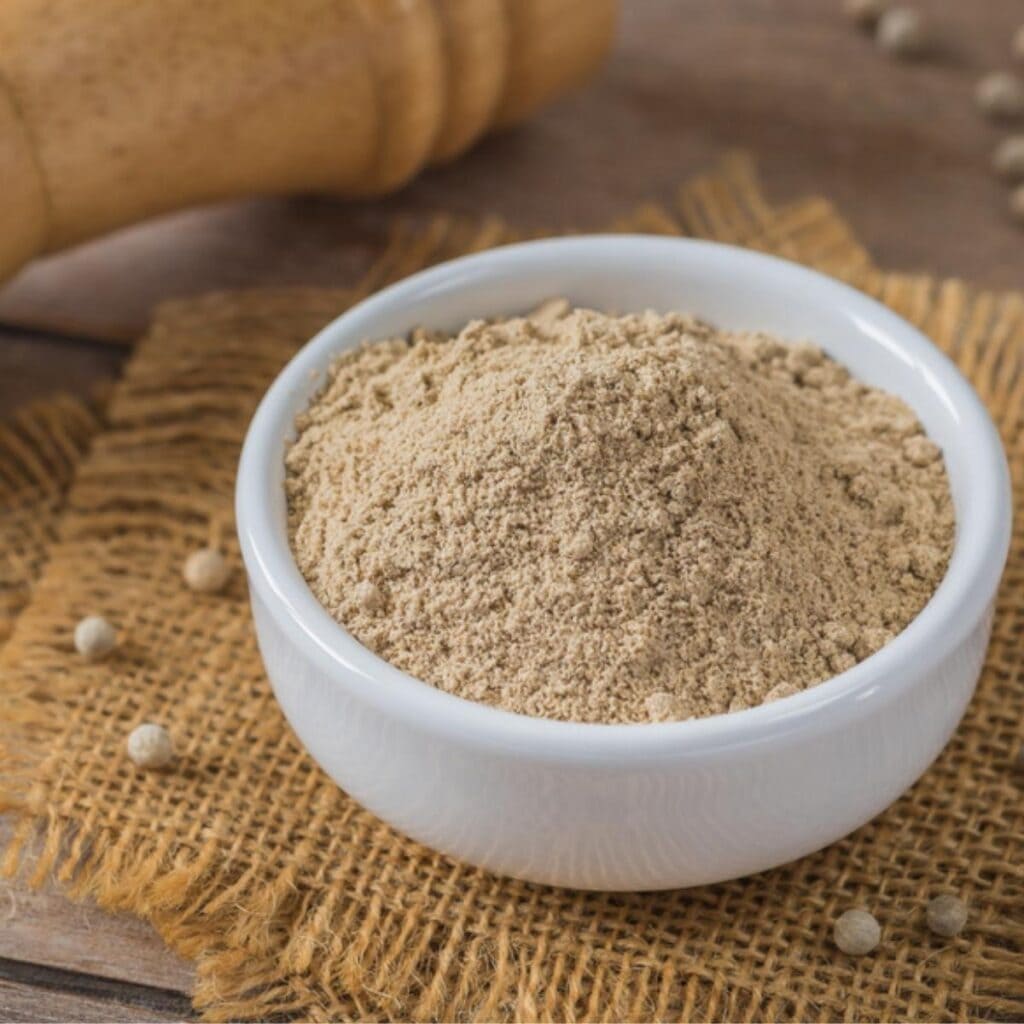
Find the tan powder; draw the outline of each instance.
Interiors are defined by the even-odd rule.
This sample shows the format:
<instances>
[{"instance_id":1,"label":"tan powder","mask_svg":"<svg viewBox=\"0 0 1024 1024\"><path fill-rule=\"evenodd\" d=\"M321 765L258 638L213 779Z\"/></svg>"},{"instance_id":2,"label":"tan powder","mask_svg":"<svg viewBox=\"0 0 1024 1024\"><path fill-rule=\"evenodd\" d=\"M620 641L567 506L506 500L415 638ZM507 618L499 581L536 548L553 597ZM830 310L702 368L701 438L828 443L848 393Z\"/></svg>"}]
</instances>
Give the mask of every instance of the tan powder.
<instances>
[{"instance_id":1,"label":"tan powder","mask_svg":"<svg viewBox=\"0 0 1024 1024\"><path fill-rule=\"evenodd\" d=\"M533 318L471 323L454 338L431 332L365 345L337 360L319 397L298 421L298 438L286 456L291 539L297 563L319 600L360 642L402 669L450 693L532 715L589 722L665 721L735 710L787 696L852 666L894 637L925 605L946 570L955 525L943 461L911 411L896 398L862 385L813 345L787 345L764 335L726 334L681 314L612 316L553 303Z\"/></svg>"}]
</instances>

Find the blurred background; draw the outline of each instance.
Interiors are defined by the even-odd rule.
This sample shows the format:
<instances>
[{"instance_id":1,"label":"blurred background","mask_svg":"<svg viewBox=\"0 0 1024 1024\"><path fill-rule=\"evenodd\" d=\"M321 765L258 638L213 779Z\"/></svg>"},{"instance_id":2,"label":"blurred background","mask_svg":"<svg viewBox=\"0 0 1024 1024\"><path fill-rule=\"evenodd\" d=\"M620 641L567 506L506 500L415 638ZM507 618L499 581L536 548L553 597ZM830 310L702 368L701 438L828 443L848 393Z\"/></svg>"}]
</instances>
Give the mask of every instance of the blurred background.
<instances>
[{"instance_id":1,"label":"blurred background","mask_svg":"<svg viewBox=\"0 0 1024 1024\"><path fill-rule=\"evenodd\" d=\"M428 170L390 199L352 202L315 198L242 200L166 216L34 263L0 288L0 409L61 387L80 392L113 376L159 300L222 288L274 284L334 284L350 281L378 249L394 214L424 215L437 210L496 215L523 226L595 228L643 200L670 200L676 185L732 148L752 152L773 201L819 192L835 201L882 266L962 276L996 288L1021 285L1023 235L1007 214L1006 188L989 170L993 148L1008 129L979 116L974 99L975 82L992 68L1011 67L1010 38L1024 17L1021 0L915 0L935 39L928 57L904 62L885 55L843 15L840 0L622 0L613 51L593 78L522 124L486 138L457 162Z\"/></svg>"}]
</instances>

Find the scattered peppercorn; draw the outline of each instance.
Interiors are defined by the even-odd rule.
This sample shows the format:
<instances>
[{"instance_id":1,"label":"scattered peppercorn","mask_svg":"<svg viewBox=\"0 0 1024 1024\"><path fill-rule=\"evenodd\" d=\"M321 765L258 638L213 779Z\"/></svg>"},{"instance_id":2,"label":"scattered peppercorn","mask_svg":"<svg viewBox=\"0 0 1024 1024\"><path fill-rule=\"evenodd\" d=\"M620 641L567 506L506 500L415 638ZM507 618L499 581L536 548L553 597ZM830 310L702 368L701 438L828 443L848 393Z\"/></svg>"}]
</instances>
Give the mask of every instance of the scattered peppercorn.
<instances>
[{"instance_id":1,"label":"scattered peppercorn","mask_svg":"<svg viewBox=\"0 0 1024 1024\"><path fill-rule=\"evenodd\" d=\"M170 735L164 727L153 723L145 723L136 727L130 734L127 741L127 751L130 758L138 767L145 769L158 769L167 766L173 758L174 754Z\"/></svg>"},{"instance_id":2,"label":"scattered peppercorn","mask_svg":"<svg viewBox=\"0 0 1024 1024\"><path fill-rule=\"evenodd\" d=\"M74 632L74 645L76 649L86 660L97 661L109 654L116 644L117 636L116 631L103 617L94 615L83 618L77 625Z\"/></svg>"},{"instance_id":3,"label":"scattered peppercorn","mask_svg":"<svg viewBox=\"0 0 1024 1024\"><path fill-rule=\"evenodd\" d=\"M1011 47L1013 55L1018 61L1024 61L1024 25L1021 25L1014 34Z\"/></svg>"},{"instance_id":4,"label":"scattered peppercorn","mask_svg":"<svg viewBox=\"0 0 1024 1024\"><path fill-rule=\"evenodd\" d=\"M1011 217L1019 224L1024 225L1024 186L1017 186L1010 195L1009 206Z\"/></svg>"},{"instance_id":5,"label":"scattered peppercorn","mask_svg":"<svg viewBox=\"0 0 1024 1024\"><path fill-rule=\"evenodd\" d=\"M877 44L882 51L898 58L908 58L920 55L927 48L928 36L925 21L916 10L906 7L895 7L884 12L878 20L875 37Z\"/></svg>"},{"instance_id":6,"label":"scattered peppercorn","mask_svg":"<svg viewBox=\"0 0 1024 1024\"><path fill-rule=\"evenodd\" d=\"M992 165L995 173L1001 177L1012 181L1024 179L1024 135L1013 135L1004 139L997 147L993 155Z\"/></svg>"},{"instance_id":7,"label":"scattered peppercorn","mask_svg":"<svg viewBox=\"0 0 1024 1024\"><path fill-rule=\"evenodd\" d=\"M887 0L843 0L843 13L852 21L862 28L872 30L887 8Z\"/></svg>"},{"instance_id":8,"label":"scattered peppercorn","mask_svg":"<svg viewBox=\"0 0 1024 1024\"><path fill-rule=\"evenodd\" d=\"M867 911L860 909L853 909L845 912L836 920L833 933L836 946L844 953L854 956L864 955L872 951L878 946L881 936L881 928L875 917Z\"/></svg>"},{"instance_id":9,"label":"scattered peppercorn","mask_svg":"<svg viewBox=\"0 0 1024 1024\"><path fill-rule=\"evenodd\" d=\"M975 97L979 108L988 116L994 118L1010 118L1024 115L1024 80L1011 72L994 71L982 77L976 86Z\"/></svg>"},{"instance_id":10,"label":"scattered peppercorn","mask_svg":"<svg viewBox=\"0 0 1024 1024\"><path fill-rule=\"evenodd\" d=\"M183 577L189 588L197 592L214 593L223 589L230 575L230 568L224 556L213 548L205 548L192 552L185 561L183 569Z\"/></svg>"},{"instance_id":11,"label":"scattered peppercorn","mask_svg":"<svg viewBox=\"0 0 1024 1024\"><path fill-rule=\"evenodd\" d=\"M950 895L940 895L931 900L927 906L926 917L928 926L932 932L944 937L954 937L960 934L967 922L968 912L966 904L957 897Z\"/></svg>"}]
</instances>

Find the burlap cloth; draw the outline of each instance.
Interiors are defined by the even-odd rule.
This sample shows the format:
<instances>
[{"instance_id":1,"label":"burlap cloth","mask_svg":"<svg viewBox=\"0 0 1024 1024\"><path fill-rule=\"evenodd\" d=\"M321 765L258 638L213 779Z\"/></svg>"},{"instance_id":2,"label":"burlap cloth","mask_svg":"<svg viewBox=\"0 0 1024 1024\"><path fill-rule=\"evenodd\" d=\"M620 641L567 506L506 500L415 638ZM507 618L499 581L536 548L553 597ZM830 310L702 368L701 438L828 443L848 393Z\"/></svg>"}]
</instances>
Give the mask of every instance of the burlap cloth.
<instances>
[{"instance_id":1,"label":"burlap cloth","mask_svg":"<svg viewBox=\"0 0 1024 1024\"><path fill-rule=\"evenodd\" d=\"M7 640L19 613L29 599L32 584L39 576L54 541L67 490L78 462L100 425L95 406L69 395L58 395L50 399L34 403L16 412L10 420L0 424L0 646Z\"/></svg>"},{"instance_id":2,"label":"burlap cloth","mask_svg":"<svg viewBox=\"0 0 1024 1024\"><path fill-rule=\"evenodd\" d=\"M232 530L232 486L241 437L259 396L284 361L323 323L365 292L440 258L506 240L507 228L442 220L400 233L363 283L353 291L297 290L220 295L164 307L113 393L105 427L81 462L50 559L0 656L4 802L19 818L4 866L39 880L56 873L74 896L148 916L173 947L198 961L197 1007L209 1018L843 1020L1015 1019L1024 1016L1024 820L1020 768L1024 584L1020 511L984 676L961 729L926 778L878 819L818 855L753 878L701 889L654 894L600 895L544 888L488 875L425 850L371 817L322 775L296 743L270 694L255 648L241 571L225 596L199 597L183 589L179 567L189 549L214 541L238 557ZM777 251L845 277L923 327L968 373L1000 425L1018 486L1024 469L1024 296L976 291L959 282L879 273L829 205L815 198L774 211L763 201L747 163L735 162L681 189L676 209L643 209L618 227L719 238ZM175 772L138 774L122 755L126 733L144 718L167 724L182 754ZM885 928L880 951L859 960L839 955L829 940L834 916L860 902L873 908ZM71 651L70 633L80 615L105 613L122 631L117 656L98 666L83 665ZM955 941L931 937L922 920L926 899L951 889L971 902L971 926ZM71 453L95 426L86 420L61 428ZM29 538L21 589L43 557ZM18 449L6 444L0 450L5 482ZM47 480L46 463L31 463L30 478Z\"/></svg>"}]
</instances>

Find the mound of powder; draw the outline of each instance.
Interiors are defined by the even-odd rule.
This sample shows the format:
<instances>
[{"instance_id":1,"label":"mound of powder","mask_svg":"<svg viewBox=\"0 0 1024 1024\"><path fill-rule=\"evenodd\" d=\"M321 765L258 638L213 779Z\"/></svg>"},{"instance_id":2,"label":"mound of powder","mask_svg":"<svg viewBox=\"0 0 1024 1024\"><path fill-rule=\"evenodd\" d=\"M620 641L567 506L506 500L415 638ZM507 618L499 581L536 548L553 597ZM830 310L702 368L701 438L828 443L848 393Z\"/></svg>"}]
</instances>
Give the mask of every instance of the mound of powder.
<instances>
[{"instance_id":1,"label":"mound of powder","mask_svg":"<svg viewBox=\"0 0 1024 1024\"><path fill-rule=\"evenodd\" d=\"M798 691L850 667L884 645L921 610L942 578L953 543L953 512L941 454L902 401L860 383L811 344L789 345L760 334L727 334L681 314L611 316L554 302L531 317L468 324L455 338L427 331L363 346L336 361L286 456L290 535L296 561L318 599L361 643L402 669L450 693L530 715L592 723L681 719L744 708Z\"/></svg>"}]
</instances>

